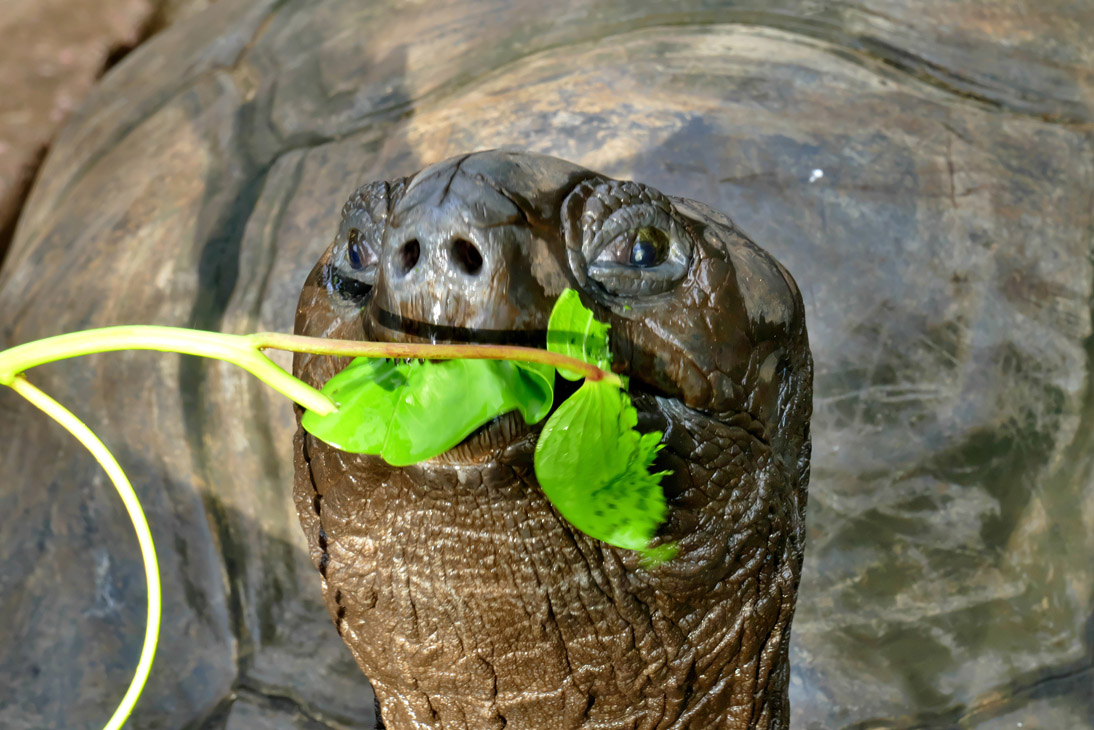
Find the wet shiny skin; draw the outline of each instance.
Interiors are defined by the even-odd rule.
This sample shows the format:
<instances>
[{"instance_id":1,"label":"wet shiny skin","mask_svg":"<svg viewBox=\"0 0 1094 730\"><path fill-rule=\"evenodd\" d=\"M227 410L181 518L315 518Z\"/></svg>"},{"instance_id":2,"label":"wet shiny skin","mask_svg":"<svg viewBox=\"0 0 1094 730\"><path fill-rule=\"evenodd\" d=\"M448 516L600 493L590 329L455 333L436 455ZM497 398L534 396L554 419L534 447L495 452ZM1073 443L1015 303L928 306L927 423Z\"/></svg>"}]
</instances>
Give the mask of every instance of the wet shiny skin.
<instances>
[{"instance_id":1,"label":"wet shiny skin","mask_svg":"<svg viewBox=\"0 0 1094 730\"><path fill-rule=\"evenodd\" d=\"M302 334L395 341L500 331L519 339L544 330L553 301L565 286L577 288L599 319L611 322L614 368L630 376L642 428L665 431L661 464L674 472L664 485L671 512L661 534L681 544L677 559L650 572L641 568L639 555L604 545L573 530L552 508L535 484L530 461L535 433L502 430L420 465L395 469L375 457L345 454L299 432L296 441L296 503L333 621L376 690L388 728L777 728L787 726L788 643L803 549L812 371L800 294L788 273L723 217L698 203L669 197L636 183L619 183L560 160L528 154L491 152L450 159L403 180L367 185L345 206L339 233L304 285L295 330ZM652 266L621 261L615 252L645 226L660 232L667 247ZM297 356L294 371L308 382L321 384L345 364L332 358Z\"/></svg>"}]
</instances>

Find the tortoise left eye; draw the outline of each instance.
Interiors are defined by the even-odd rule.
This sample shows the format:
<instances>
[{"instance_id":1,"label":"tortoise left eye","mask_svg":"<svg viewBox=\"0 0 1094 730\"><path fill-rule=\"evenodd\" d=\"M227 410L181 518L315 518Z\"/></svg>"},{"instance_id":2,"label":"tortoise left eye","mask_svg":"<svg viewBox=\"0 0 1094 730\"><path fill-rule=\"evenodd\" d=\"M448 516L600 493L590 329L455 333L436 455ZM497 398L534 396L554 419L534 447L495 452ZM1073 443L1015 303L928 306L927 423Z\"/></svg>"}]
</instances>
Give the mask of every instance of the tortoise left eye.
<instances>
[{"instance_id":1,"label":"tortoise left eye","mask_svg":"<svg viewBox=\"0 0 1094 730\"><path fill-rule=\"evenodd\" d=\"M602 251L596 259L597 263L613 263L642 268L652 268L666 261L670 247L668 237L661 229L645 227L640 229L627 232L619 236Z\"/></svg>"},{"instance_id":2,"label":"tortoise left eye","mask_svg":"<svg viewBox=\"0 0 1094 730\"><path fill-rule=\"evenodd\" d=\"M631 248L628 264L643 268L647 268L655 266L664 260L667 250L667 245L660 245L647 229L638 233Z\"/></svg>"}]
</instances>

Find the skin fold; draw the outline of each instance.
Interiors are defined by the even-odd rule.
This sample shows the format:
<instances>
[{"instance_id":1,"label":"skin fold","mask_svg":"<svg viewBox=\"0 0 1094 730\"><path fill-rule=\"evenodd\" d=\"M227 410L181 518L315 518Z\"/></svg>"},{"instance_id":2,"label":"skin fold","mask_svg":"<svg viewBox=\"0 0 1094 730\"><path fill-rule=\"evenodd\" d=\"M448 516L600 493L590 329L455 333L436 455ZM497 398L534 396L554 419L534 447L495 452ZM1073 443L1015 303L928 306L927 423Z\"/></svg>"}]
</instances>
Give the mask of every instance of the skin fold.
<instances>
[{"instance_id":1,"label":"skin fold","mask_svg":"<svg viewBox=\"0 0 1094 730\"><path fill-rule=\"evenodd\" d=\"M788 646L802 562L813 372L801 296L789 273L723 216L696 202L670 197L638 183L614 181L560 160L532 154L494 151L453 158L404 179L364 185L345 206L337 237L310 274L301 296L295 328L298 334L377 341L502 342L543 346L550 308L563 288L575 288L600 321L610 322L613 369L628 376L642 431L662 430L664 447L654 467L673 471L662 481L670 511L656 541L678 541L677 558L647 571L639 554L606 545L573 529L548 502L536 483L531 460L538 430L509 415L498 418L443 455L411 467L393 468L377 457L344 453L299 430L295 440L295 501L332 619L375 689L387 729L584 728L602 730L688 728L786 728L788 721ZM347 364L345 359L297 354L293 371L317 388Z\"/></svg>"}]
</instances>

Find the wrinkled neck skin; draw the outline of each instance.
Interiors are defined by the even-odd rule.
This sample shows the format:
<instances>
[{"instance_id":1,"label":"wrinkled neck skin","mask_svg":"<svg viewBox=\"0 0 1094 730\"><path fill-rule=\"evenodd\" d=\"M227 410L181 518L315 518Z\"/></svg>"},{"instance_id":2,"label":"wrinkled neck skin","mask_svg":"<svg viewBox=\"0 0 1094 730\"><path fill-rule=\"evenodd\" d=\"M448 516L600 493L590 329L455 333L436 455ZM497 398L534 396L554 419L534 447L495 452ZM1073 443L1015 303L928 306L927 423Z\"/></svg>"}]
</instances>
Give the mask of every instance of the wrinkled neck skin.
<instances>
[{"instance_id":1,"label":"wrinkled neck skin","mask_svg":"<svg viewBox=\"0 0 1094 730\"><path fill-rule=\"evenodd\" d=\"M298 435L298 466L326 489L297 493L301 511L312 510L313 557L324 576L323 593L337 627L378 694L387 728L457 729L502 728L786 728L789 630L800 562L792 542L762 506L767 495L784 489L767 447L743 421L738 427L683 422L673 434L673 460L686 465L674 503L678 521L696 521L713 507L728 518L697 525L680 557L652 573L639 569L635 554L606 546L573 530L548 503L535 483L527 450L492 463L431 472L423 468L394 469L364 457L345 454ZM324 520L323 508L334 503L344 510L336 520ZM691 461L702 452L716 457Z\"/></svg>"},{"instance_id":2,"label":"wrinkled neck skin","mask_svg":"<svg viewBox=\"0 0 1094 730\"><path fill-rule=\"evenodd\" d=\"M658 537L680 543L677 558L647 571L638 554L606 545L573 529L548 502L535 480L531 461L537 433L498 427L478 442L412 467L394 468L376 457L344 453L299 430L295 440L295 501L333 622L377 692L384 727L394 730L572 729L609 730L787 728L790 629L801 568L808 464L811 369L797 289L791 286L796 312L790 328L778 331L779 372L773 373L772 347L753 338L751 355L724 368L737 379L713 376L696 386L691 370L675 379L650 371L664 344L645 331L647 317L612 323L622 336L615 363L630 374L641 430L662 430L664 446L656 466L673 471L662 483L671 511ZM298 312L296 332L348 339L413 339L378 326L373 310L383 294L354 309L332 300L329 270L340 243L337 239L307 281ZM298 355L294 370L299 377L318 387L346 364L343 359ZM677 352L699 370L711 368L687 346ZM429 312L403 309L398 314L429 322ZM543 327L548 306L527 327ZM734 302L743 323L748 307Z\"/></svg>"}]
</instances>

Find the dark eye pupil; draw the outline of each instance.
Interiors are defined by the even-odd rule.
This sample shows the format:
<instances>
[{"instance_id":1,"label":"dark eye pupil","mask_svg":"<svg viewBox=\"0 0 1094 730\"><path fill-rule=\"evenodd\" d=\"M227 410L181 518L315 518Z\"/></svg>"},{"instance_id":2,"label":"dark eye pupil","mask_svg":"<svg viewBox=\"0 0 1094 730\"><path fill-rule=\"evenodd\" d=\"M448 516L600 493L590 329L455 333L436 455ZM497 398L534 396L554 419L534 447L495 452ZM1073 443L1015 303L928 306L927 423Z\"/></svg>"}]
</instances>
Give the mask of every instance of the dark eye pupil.
<instances>
[{"instance_id":1,"label":"dark eye pupil","mask_svg":"<svg viewBox=\"0 0 1094 730\"><path fill-rule=\"evenodd\" d=\"M350 246L348 252L350 265L354 270L358 270L362 269L364 265L359 252L356 247Z\"/></svg>"},{"instance_id":2,"label":"dark eye pupil","mask_svg":"<svg viewBox=\"0 0 1094 730\"><path fill-rule=\"evenodd\" d=\"M635 241L630 254L630 264L642 267L651 267L657 264L657 248L655 243L646 238L642 238Z\"/></svg>"},{"instance_id":3,"label":"dark eye pupil","mask_svg":"<svg viewBox=\"0 0 1094 730\"><path fill-rule=\"evenodd\" d=\"M361 256L359 248L360 231L357 229L350 229L348 236L348 255L350 266L355 270L361 270L364 266L364 262Z\"/></svg>"}]
</instances>

